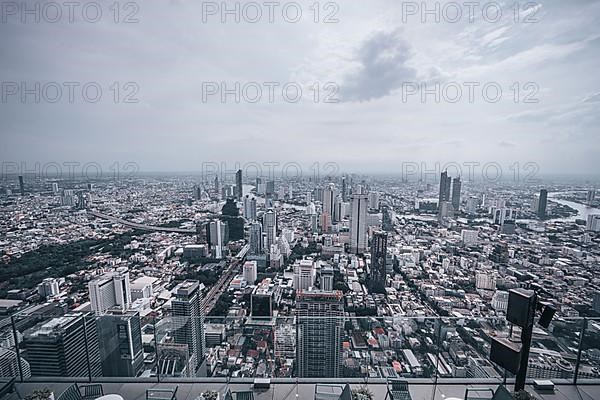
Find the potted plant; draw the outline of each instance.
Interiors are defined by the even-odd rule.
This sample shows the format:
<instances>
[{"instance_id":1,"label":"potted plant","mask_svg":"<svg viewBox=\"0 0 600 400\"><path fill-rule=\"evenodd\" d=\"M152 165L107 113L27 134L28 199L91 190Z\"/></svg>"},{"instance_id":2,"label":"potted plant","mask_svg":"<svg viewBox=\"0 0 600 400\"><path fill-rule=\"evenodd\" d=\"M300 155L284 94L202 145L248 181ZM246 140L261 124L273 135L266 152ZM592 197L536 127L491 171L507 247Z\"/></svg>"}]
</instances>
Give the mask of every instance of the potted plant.
<instances>
[{"instance_id":1,"label":"potted plant","mask_svg":"<svg viewBox=\"0 0 600 400\"><path fill-rule=\"evenodd\" d=\"M54 400L54 394L50 389L46 388L43 389L35 390L27 396L26 395L25 400Z\"/></svg>"},{"instance_id":2,"label":"potted plant","mask_svg":"<svg viewBox=\"0 0 600 400\"><path fill-rule=\"evenodd\" d=\"M201 394L198 400L220 400L220 394L216 391L212 390L208 390Z\"/></svg>"},{"instance_id":3,"label":"potted plant","mask_svg":"<svg viewBox=\"0 0 600 400\"><path fill-rule=\"evenodd\" d=\"M374 399L373 394L367 387L363 386L362 386L357 389L352 390L352 400L372 400Z\"/></svg>"},{"instance_id":4,"label":"potted plant","mask_svg":"<svg viewBox=\"0 0 600 400\"><path fill-rule=\"evenodd\" d=\"M517 400L537 400L537 398L532 395L528 392L523 390L513 394L514 399Z\"/></svg>"}]
</instances>

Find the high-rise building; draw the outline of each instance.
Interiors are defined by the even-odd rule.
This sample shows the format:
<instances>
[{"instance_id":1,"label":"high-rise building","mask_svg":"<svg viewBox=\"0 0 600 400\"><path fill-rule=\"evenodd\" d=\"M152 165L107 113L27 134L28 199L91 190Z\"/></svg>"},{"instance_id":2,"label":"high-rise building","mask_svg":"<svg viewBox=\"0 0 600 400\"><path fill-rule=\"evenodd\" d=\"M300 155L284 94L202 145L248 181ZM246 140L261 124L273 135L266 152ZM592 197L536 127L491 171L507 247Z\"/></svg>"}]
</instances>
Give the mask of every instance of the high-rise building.
<instances>
[{"instance_id":1,"label":"high-rise building","mask_svg":"<svg viewBox=\"0 0 600 400\"><path fill-rule=\"evenodd\" d=\"M387 243L388 234L382 231L378 231L373 234L371 246L371 262L369 274L369 286L372 290L381 292L385 289L386 273Z\"/></svg>"},{"instance_id":2,"label":"high-rise building","mask_svg":"<svg viewBox=\"0 0 600 400\"><path fill-rule=\"evenodd\" d=\"M52 193L57 194L59 190L59 186L58 183L54 182L52 184Z\"/></svg>"},{"instance_id":3,"label":"high-rise building","mask_svg":"<svg viewBox=\"0 0 600 400\"><path fill-rule=\"evenodd\" d=\"M334 378L341 377L342 358L342 335L344 322L343 295L340 291L327 292L319 291L307 291L299 290L296 295L297 307L296 313L297 319L297 377Z\"/></svg>"},{"instance_id":4,"label":"high-rise building","mask_svg":"<svg viewBox=\"0 0 600 400\"><path fill-rule=\"evenodd\" d=\"M45 278L37 287L39 295L43 298L50 298L58 295L60 291L59 286L57 279L53 278Z\"/></svg>"},{"instance_id":5,"label":"high-rise building","mask_svg":"<svg viewBox=\"0 0 600 400\"><path fill-rule=\"evenodd\" d=\"M138 299L151 299L153 292L153 283L157 281L159 278L145 276L141 276L132 282L130 286L132 300L134 301ZM185 254L185 247L184 252Z\"/></svg>"},{"instance_id":6,"label":"high-rise building","mask_svg":"<svg viewBox=\"0 0 600 400\"><path fill-rule=\"evenodd\" d=\"M327 221L323 225L323 230L327 232L331 232L331 227L334 222L336 222L334 219L334 213L337 195L337 192L333 183L331 183L324 189L323 207L323 211L322 215L323 217L323 221Z\"/></svg>"},{"instance_id":7,"label":"high-rise building","mask_svg":"<svg viewBox=\"0 0 600 400\"><path fill-rule=\"evenodd\" d=\"M376 210L379 209L379 193L374 191L369 193L369 208L372 209Z\"/></svg>"},{"instance_id":8,"label":"high-rise building","mask_svg":"<svg viewBox=\"0 0 600 400\"><path fill-rule=\"evenodd\" d=\"M91 373L92 377L102 376L96 318L89 314L73 313L48 320L25 331L22 344L26 352L32 376L81 377L88 377Z\"/></svg>"},{"instance_id":9,"label":"high-rise building","mask_svg":"<svg viewBox=\"0 0 600 400\"><path fill-rule=\"evenodd\" d=\"M509 208L504 208L506 207L500 208L492 207L491 210L492 219L494 224L504 225L506 221L514 221L516 217L516 210Z\"/></svg>"},{"instance_id":10,"label":"high-rise building","mask_svg":"<svg viewBox=\"0 0 600 400\"><path fill-rule=\"evenodd\" d=\"M254 197L250 197L250 195L246 195L243 199L243 215L247 220L252 221L256 220L257 212L257 205L256 198Z\"/></svg>"},{"instance_id":11,"label":"high-rise building","mask_svg":"<svg viewBox=\"0 0 600 400\"><path fill-rule=\"evenodd\" d=\"M477 211L478 206L479 208L479 200L477 197L471 196L467 199L466 204L466 209L467 213L471 214L475 214Z\"/></svg>"},{"instance_id":12,"label":"high-rise building","mask_svg":"<svg viewBox=\"0 0 600 400\"><path fill-rule=\"evenodd\" d=\"M199 186L195 186L193 190L193 197L195 201L201 200L202 194L202 188Z\"/></svg>"},{"instance_id":13,"label":"high-rise building","mask_svg":"<svg viewBox=\"0 0 600 400\"><path fill-rule=\"evenodd\" d=\"M297 261L294 265L293 286L295 290L307 290L314 286L314 274L313 260L309 258Z\"/></svg>"},{"instance_id":14,"label":"high-rise building","mask_svg":"<svg viewBox=\"0 0 600 400\"><path fill-rule=\"evenodd\" d=\"M537 212L539 218L545 218L546 216L547 201L547 197L548 193L546 189L541 189L540 191L539 198L539 202Z\"/></svg>"},{"instance_id":15,"label":"high-rise building","mask_svg":"<svg viewBox=\"0 0 600 400\"><path fill-rule=\"evenodd\" d=\"M329 292L333 291L334 285L334 272L332 267L330 266L325 266L321 268L321 290L324 291Z\"/></svg>"},{"instance_id":16,"label":"high-rise building","mask_svg":"<svg viewBox=\"0 0 600 400\"><path fill-rule=\"evenodd\" d=\"M242 178L242 171L241 169L236 172L236 188L235 192L237 200L240 201L242 198L243 193Z\"/></svg>"},{"instance_id":17,"label":"high-rise building","mask_svg":"<svg viewBox=\"0 0 600 400\"><path fill-rule=\"evenodd\" d=\"M24 179L22 175L18 176L19 183L20 195L23 196L24 196L25 192L24 185Z\"/></svg>"},{"instance_id":18,"label":"high-rise building","mask_svg":"<svg viewBox=\"0 0 600 400\"><path fill-rule=\"evenodd\" d=\"M600 291L596 291L593 296L592 305L593 310L597 313L600 313Z\"/></svg>"},{"instance_id":19,"label":"high-rise building","mask_svg":"<svg viewBox=\"0 0 600 400\"><path fill-rule=\"evenodd\" d=\"M252 285L256 282L257 278L257 262L255 261L246 261L243 266L243 276L244 278L248 284Z\"/></svg>"},{"instance_id":20,"label":"high-rise building","mask_svg":"<svg viewBox=\"0 0 600 400\"><path fill-rule=\"evenodd\" d=\"M274 354L277 359L294 359L296 354L296 333L295 328L292 323L282 323L278 322L274 332Z\"/></svg>"},{"instance_id":21,"label":"high-rise building","mask_svg":"<svg viewBox=\"0 0 600 400\"><path fill-rule=\"evenodd\" d=\"M186 376L192 377L196 376L198 368L202 363L204 359L205 344L204 329L204 312L202 305L200 286L198 281L186 280L178 285L174 290L175 297L172 301L172 314L177 326L173 333L174 342L177 344L187 345L189 358L185 373Z\"/></svg>"},{"instance_id":22,"label":"high-rise building","mask_svg":"<svg viewBox=\"0 0 600 400\"><path fill-rule=\"evenodd\" d=\"M131 299L129 273L124 269L106 274L99 278L93 280L88 283L88 287L92 311L101 314L114 307L117 307L124 310L128 309L131 303Z\"/></svg>"},{"instance_id":23,"label":"high-rise building","mask_svg":"<svg viewBox=\"0 0 600 400\"><path fill-rule=\"evenodd\" d=\"M208 228L208 243L211 248L214 258L220 259L223 258L223 249L227 241L228 233L227 225L222 221L218 220L214 220L209 223Z\"/></svg>"},{"instance_id":24,"label":"high-rise building","mask_svg":"<svg viewBox=\"0 0 600 400\"><path fill-rule=\"evenodd\" d=\"M0 347L0 378L13 378L19 376L19 369L18 358L16 352L10 349L4 347ZM27 378L31 377L31 371L29 363L21 356L20 359L21 369L23 376L23 378Z\"/></svg>"},{"instance_id":25,"label":"high-rise building","mask_svg":"<svg viewBox=\"0 0 600 400\"><path fill-rule=\"evenodd\" d=\"M342 199L343 201L347 201L347 183L346 178L345 176L341 178L342 180L342 194L341 192Z\"/></svg>"},{"instance_id":26,"label":"high-rise building","mask_svg":"<svg viewBox=\"0 0 600 400\"><path fill-rule=\"evenodd\" d=\"M263 254L263 236L262 225L258 222L254 222L250 225L249 240L249 254L255 255Z\"/></svg>"},{"instance_id":27,"label":"high-rise building","mask_svg":"<svg viewBox=\"0 0 600 400\"><path fill-rule=\"evenodd\" d=\"M491 304L494 309L498 311L506 312L508 308L508 304L509 294L507 291L496 290L492 298Z\"/></svg>"},{"instance_id":28,"label":"high-rise building","mask_svg":"<svg viewBox=\"0 0 600 400\"><path fill-rule=\"evenodd\" d=\"M273 306L275 289L270 278L266 278L258 284L253 291L250 300L250 313L252 317L271 317L273 314Z\"/></svg>"},{"instance_id":29,"label":"high-rise building","mask_svg":"<svg viewBox=\"0 0 600 400\"><path fill-rule=\"evenodd\" d=\"M361 194L356 194L352 196L352 208L350 224L350 252L356 254L365 252L367 247L367 226L366 222L367 216L367 204L368 202L367 195Z\"/></svg>"},{"instance_id":30,"label":"high-rise building","mask_svg":"<svg viewBox=\"0 0 600 400\"><path fill-rule=\"evenodd\" d=\"M458 212L460 208L461 185L461 181L460 177L459 177L452 179L452 200L451 198L453 208L455 212Z\"/></svg>"},{"instance_id":31,"label":"high-rise building","mask_svg":"<svg viewBox=\"0 0 600 400\"><path fill-rule=\"evenodd\" d=\"M587 191L586 201L588 205L590 205L595 201L596 193L595 189L591 189Z\"/></svg>"},{"instance_id":32,"label":"high-rise building","mask_svg":"<svg viewBox=\"0 0 600 400\"><path fill-rule=\"evenodd\" d=\"M586 230L590 231L599 232L600 232L600 214L590 214L592 215L588 215L586 223Z\"/></svg>"},{"instance_id":33,"label":"high-rise building","mask_svg":"<svg viewBox=\"0 0 600 400\"><path fill-rule=\"evenodd\" d=\"M267 197L271 198L274 196L275 192L275 182L272 180L268 181L267 180L266 187L266 191L265 189L266 195Z\"/></svg>"},{"instance_id":34,"label":"high-rise building","mask_svg":"<svg viewBox=\"0 0 600 400\"><path fill-rule=\"evenodd\" d=\"M271 208L264 213L263 218L263 231L266 235L265 248L270 250L272 244L276 244L277 220L277 215L275 211Z\"/></svg>"},{"instance_id":35,"label":"high-rise building","mask_svg":"<svg viewBox=\"0 0 600 400\"><path fill-rule=\"evenodd\" d=\"M438 207L443 203L441 202L446 202L450 201L451 179L448 175L447 171L441 172L440 181L438 201Z\"/></svg>"},{"instance_id":36,"label":"high-rise building","mask_svg":"<svg viewBox=\"0 0 600 400\"><path fill-rule=\"evenodd\" d=\"M74 206L75 204L75 196L74 191L69 189L70 190L63 190L63 193L61 197L61 205L66 206Z\"/></svg>"},{"instance_id":37,"label":"high-rise building","mask_svg":"<svg viewBox=\"0 0 600 400\"><path fill-rule=\"evenodd\" d=\"M102 375L106 377L135 377L141 372L144 365L144 361L141 326L139 312L133 311L109 310L106 314L98 318L98 336L101 362L102 366Z\"/></svg>"},{"instance_id":38,"label":"high-rise building","mask_svg":"<svg viewBox=\"0 0 600 400\"><path fill-rule=\"evenodd\" d=\"M497 279L495 274L488 272L476 272L476 288L484 290L496 290L496 285Z\"/></svg>"}]
</instances>

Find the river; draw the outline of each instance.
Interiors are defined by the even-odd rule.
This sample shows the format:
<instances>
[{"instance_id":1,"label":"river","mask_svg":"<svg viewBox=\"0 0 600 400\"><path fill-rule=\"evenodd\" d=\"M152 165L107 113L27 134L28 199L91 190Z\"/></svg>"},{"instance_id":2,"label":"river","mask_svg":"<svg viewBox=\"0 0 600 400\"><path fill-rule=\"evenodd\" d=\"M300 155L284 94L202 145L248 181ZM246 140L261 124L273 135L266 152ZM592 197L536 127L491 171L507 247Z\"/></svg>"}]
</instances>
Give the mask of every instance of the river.
<instances>
[{"instance_id":1,"label":"river","mask_svg":"<svg viewBox=\"0 0 600 400\"><path fill-rule=\"evenodd\" d=\"M600 209L592 207L579 203L566 200L558 199L555 197L564 194L574 193L576 191L570 191L568 192L553 192L548 194L548 198L555 202L569 207L574 209L578 212L577 215L571 216L572 217L558 218L549 220L550 222L555 221L574 221L577 219L582 219L587 221L588 216L594 214L600 214Z\"/></svg>"}]
</instances>

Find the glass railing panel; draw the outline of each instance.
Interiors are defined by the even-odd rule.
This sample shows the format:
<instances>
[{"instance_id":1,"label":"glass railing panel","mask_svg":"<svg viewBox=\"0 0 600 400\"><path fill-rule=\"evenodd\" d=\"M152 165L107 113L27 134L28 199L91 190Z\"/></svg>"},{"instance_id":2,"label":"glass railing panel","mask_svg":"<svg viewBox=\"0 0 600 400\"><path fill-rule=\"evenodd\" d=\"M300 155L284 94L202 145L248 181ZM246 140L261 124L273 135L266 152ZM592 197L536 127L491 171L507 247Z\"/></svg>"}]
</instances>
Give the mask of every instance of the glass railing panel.
<instances>
[{"instance_id":1,"label":"glass railing panel","mask_svg":"<svg viewBox=\"0 0 600 400\"><path fill-rule=\"evenodd\" d=\"M87 379L101 376L102 372L99 362L99 348L97 343L97 327L93 322L88 325L89 319L86 313L76 312L65 312L65 310L54 309L52 313L21 315L14 317L15 325L19 342L19 351L23 364L28 364L31 378L80 378ZM96 342L88 346L88 339L96 340Z\"/></svg>"},{"instance_id":2,"label":"glass railing panel","mask_svg":"<svg viewBox=\"0 0 600 400\"><path fill-rule=\"evenodd\" d=\"M137 312L116 312L104 315L92 315L86 318L87 336L91 367L95 370L99 364L102 378L151 378L156 376L156 355L154 341L153 317L143 317Z\"/></svg>"},{"instance_id":3,"label":"glass railing panel","mask_svg":"<svg viewBox=\"0 0 600 400\"><path fill-rule=\"evenodd\" d=\"M1 372L3 377L11 376L19 377L19 365L16 358L19 349L24 379L60 377L99 380L116 378L127 380L142 378L164 382L179 380L212 379L216 382L242 382L258 378L303 379L349 379L356 383L383 382L390 379L429 379L433 381L461 380L500 383L507 377L511 382L514 377L490 361L491 338L510 338L510 326L504 318L416 317L383 317L346 315L341 317L297 316L276 317L262 316L209 316L205 317L141 316L136 312L99 315L64 310L53 314L40 314L14 317L17 340L13 338L11 322L0 326L0 348L4 357L10 361ZM574 378L582 320L556 318L547 330L535 325L528 374L529 379L559 379L570 380ZM600 320L590 320L584 336L578 379L599 379L600 356ZM517 342L520 338L520 329L515 327L511 337Z\"/></svg>"},{"instance_id":4,"label":"glass railing panel","mask_svg":"<svg viewBox=\"0 0 600 400\"><path fill-rule=\"evenodd\" d=\"M587 319L586 328L583 337L581 349L581 360L579 364L578 377L578 382L583 382L587 380L600 380L600 318Z\"/></svg>"},{"instance_id":5,"label":"glass railing panel","mask_svg":"<svg viewBox=\"0 0 600 400\"><path fill-rule=\"evenodd\" d=\"M156 320L154 331L156 344L157 364L157 373L161 380L173 378L193 378L207 376L203 366L204 356L204 340L202 319L197 317L177 316L166 316Z\"/></svg>"},{"instance_id":6,"label":"glass railing panel","mask_svg":"<svg viewBox=\"0 0 600 400\"><path fill-rule=\"evenodd\" d=\"M22 374L24 380L30 377L31 373L28 363L22 360L19 366L19 359L17 356L17 347L20 340L20 334L15 338L12 321L10 317L2 317L0 320L0 378L15 378L20 379Z\"/></svg>"},{"instance_id":7,"label":"glass railing panel","mask_svg":"<svg viewBox=\"0 0 600 400\"><path fill-rule=\"evenodd\" d=\"M437 338L438 322L437 318L412 318L397 316L393 317L362 317L351 319L346 325L346 333L349 339L349 355L363 361L362 377L375 378L384 380L391 379L416 378L433 378L435 369L431 361L436 359L438 342Z\"/></svg>"},{"instance_id":8,"label":"glass railing panel","mask_svg":"<svg viewBox=\"0 0 600 400\"><path fill-rule=\"evenodd\" d=\"M495 338L504 339L509 336L509 329L504 318L445 317L441 319L440 332L439 358L437 361L436 370L438 377L445 381L454 379L493 382L501 383L508 375L505 370L490 361L491 340Z\"/></svg>"},{"instance_id":9,"label":"glass railing panel","mask_svg":"<svg viewBox=\"0 0 600 400\"><path fill-rule=\"evenodd\" d=\"M230 380L241 379L284 377L291 377L293 369L293 355L288 352L295 344L295 339L293 321L261 315L246 317L204 317L205 353L205 366L206 376ZM278 349L280 353L277 360L275 356L275 334L280 334L280 341ZM284 347L287 343L288 349ZM290 362L286 363L289 358Z\"/></svg>"},{"instance_id":10,"label":"glass railing panel","mask_svg":"<svg viewBox=\"0 0 600 400\"><path fill-rule=\"evenodd\" d=\"M555 317L547 329L541 327L537 322L534 326L527 375L527 379L564 379L572 382L574 376L579 344L579 340L583 319L577 318L573 319L559 318Z\"/></svg>"}]
</instances>

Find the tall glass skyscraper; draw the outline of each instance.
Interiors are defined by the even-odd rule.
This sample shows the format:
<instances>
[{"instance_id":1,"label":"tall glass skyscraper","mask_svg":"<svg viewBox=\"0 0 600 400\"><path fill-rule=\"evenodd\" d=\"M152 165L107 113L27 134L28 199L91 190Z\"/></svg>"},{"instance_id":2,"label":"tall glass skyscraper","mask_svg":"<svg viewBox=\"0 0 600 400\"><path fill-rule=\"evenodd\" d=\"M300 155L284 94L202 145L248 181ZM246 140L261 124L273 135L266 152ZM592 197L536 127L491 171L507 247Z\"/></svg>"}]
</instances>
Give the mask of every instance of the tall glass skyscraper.
<instances>
[{"instance_id":1,"label":"tall glass skyscraper","mask_svg":"<svg viewBox=\"0 0 600 400\"><path fill-rule=\"evenodd\" d=\"M341 377L342 357L342 334L344 325L343 294L339 291L328 292L320 291L306 291L300 290L297 294L297 365L299 377L316 377L320 378L331 377Z\"/></svg>"}]
</instances>

